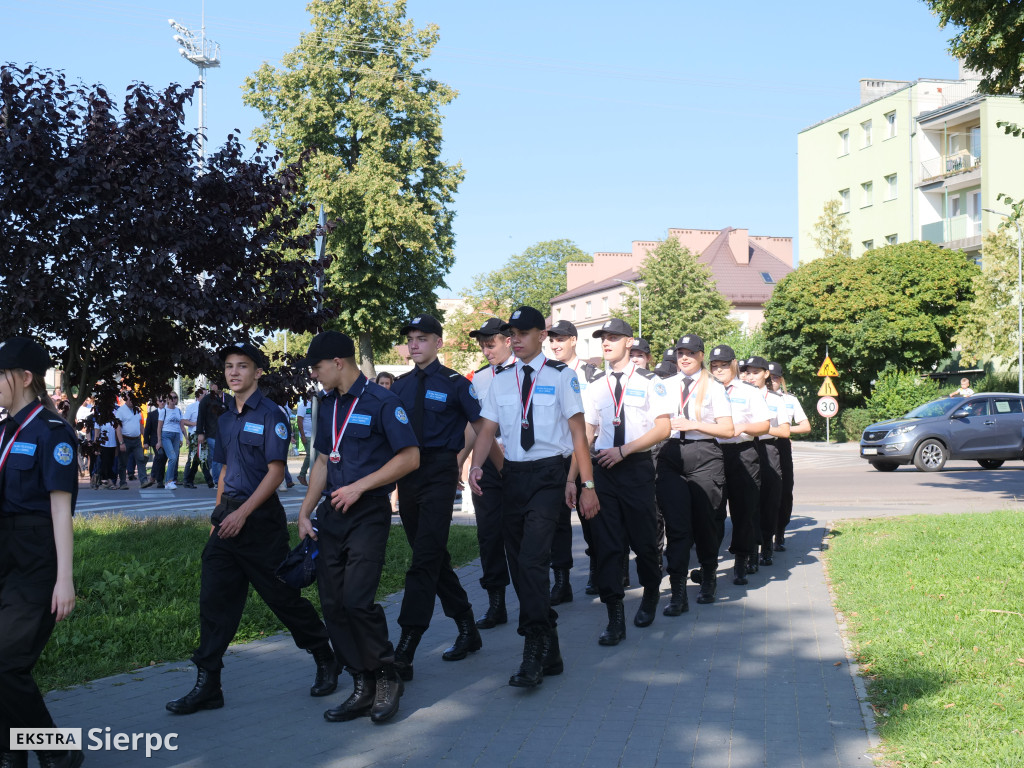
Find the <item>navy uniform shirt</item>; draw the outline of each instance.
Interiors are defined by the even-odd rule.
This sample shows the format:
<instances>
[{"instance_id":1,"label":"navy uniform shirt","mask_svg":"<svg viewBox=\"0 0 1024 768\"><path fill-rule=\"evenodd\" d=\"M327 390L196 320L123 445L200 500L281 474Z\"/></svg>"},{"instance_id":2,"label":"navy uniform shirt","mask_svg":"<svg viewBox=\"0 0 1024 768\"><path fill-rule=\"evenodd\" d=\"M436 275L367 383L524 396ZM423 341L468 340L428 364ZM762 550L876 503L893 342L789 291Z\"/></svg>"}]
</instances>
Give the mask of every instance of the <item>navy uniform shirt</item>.
<instances>
[{"instance_id":1,"label":"navy uniform shirt","mask_svg":"<svg viewBox=\"0 0 1024 768\"><path fill-rule=\"evenodd\" d=\"M337 389L329 391L322 399L319 406L315 449L327 459L327 480L324 493L329 494L379 470L403 448L417 445L417 440L401 402L394 392L366 379L362 373L346 393L339 395ZM364 496L385 497L396 487L394 483L367 491ZM341 456L340 462L332 462L330 458L337 435L341 435L338 451Z\"/></svg>"},{"instance_id":2,"label":"navy uniform shirt","mask_svg":"<svg viewBox=\"0 0 1024 768\"><path fill-rule=\"evenodd\" d=\"M439 360L435 360L423 370L426 374L423 422L423 447L459 451L464 447L466 422L475 422L480 416L480 405L472 384L462 375L441 365ZM408 415L414 410L418 386L417 368L395 379L391 389L400 399Z\"/></svg>"},{"instance_id":3,"label":"navy uniform shirt","mask_svg":"<svg viewBox=\"0 0 1024 768\"><path fill-rule=\"evenodd\" d=\"M218 420L218 438L215 445L213 461L226 466L224 493L230 497L244 500L251 496L267 474L269 463L276 461L286 462L289 442L289 434L285 416L277 405L267 398L258 389L247 398L240 413L234 398L227 398L228 409Z\"/></svg>"},{"instance_id":4,"label":"navy uniform shirt","mask_svg":"<svg viewBox=\"0 0 1024 768\"><path fill-rule=\"evenodd\" d=\"M0 516L33 515L51 518L50 491L60 491L71 493L73 514L78 490L78 468L75 460L77 441L72 427L56 414L43 407L20 432L12 445L0 477ZM40 404L35 401L4 422L2 446L5 448L13 433Z\"/></svg>"}]
</instances>

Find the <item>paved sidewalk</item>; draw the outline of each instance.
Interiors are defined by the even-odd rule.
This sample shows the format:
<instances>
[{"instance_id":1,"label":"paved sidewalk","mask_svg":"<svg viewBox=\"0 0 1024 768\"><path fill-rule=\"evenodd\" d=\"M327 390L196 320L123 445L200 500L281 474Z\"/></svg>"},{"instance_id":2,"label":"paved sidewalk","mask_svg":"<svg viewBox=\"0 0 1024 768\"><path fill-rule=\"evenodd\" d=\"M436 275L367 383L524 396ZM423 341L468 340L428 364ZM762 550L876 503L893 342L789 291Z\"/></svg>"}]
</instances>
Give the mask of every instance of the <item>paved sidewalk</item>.
<instances>
[{"instance_id":1,"label":"paved sidewalk","mask_svg":"<svg viewBox=\"0 0 1024 768\"><path fill-rule=\"evenodd\" d=\"M221 710L174 717L163 704L191 689L195 669L187 662L164 664L46 697L58 725L82 727L89 747L88 729L109 727L113 733L177 733L176 752L86 751L86 766L332 766L594 766L695 766L699 768L845 768L873 766L864 716L825 583L820 550L825 528L815 520L796 519L788 548L743 587L732 585L729 559L721 563L717 603L696 605L697 586L690 585L690 612L674 619L659 615L651 627L639 630L631 624L641 589L627 591L627 639L611 649L596 644L607 618L603 605L582 593L587 576L578 527L573 602L559 607L559 632L566 670L531 692L506 685L521 659L522 641L513 628L518 605L509 587L511 623L483 633L484 649L461 662L444 662L439 655L455 636L454 624L438 611L417 652L414 681L407 683L399 714L392 722L378 726L365 719L333 725L322 720L322 712L348 695L352 679L344 674L339 693L319 700L307 696L314 670L313 661L284 635L230 649L223 675L226 706ZM478 612L487 604L476 562L459 573ZM400 594L385 605L394 641Z\"/></svg>"}]
</instances>

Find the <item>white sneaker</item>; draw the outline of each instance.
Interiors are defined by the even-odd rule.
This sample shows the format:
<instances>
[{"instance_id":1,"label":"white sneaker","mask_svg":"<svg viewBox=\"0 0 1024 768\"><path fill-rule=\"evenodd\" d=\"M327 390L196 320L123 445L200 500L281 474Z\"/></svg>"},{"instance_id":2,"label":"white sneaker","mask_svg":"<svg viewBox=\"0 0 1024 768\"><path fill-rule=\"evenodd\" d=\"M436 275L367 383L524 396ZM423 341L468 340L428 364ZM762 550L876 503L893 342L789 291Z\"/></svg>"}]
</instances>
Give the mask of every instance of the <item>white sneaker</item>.
<instances>
[{"instance_id":1,"label":"white sneaker","mask_svg":"<svg viewBox=\"0 0 1024 768\"><path fill-rule=\"evenodd\" d=\"M165 489L173 490L177 488L177 484L172 481L171 482L167 482L165 485Z\"/></svg>"}]
</instances>

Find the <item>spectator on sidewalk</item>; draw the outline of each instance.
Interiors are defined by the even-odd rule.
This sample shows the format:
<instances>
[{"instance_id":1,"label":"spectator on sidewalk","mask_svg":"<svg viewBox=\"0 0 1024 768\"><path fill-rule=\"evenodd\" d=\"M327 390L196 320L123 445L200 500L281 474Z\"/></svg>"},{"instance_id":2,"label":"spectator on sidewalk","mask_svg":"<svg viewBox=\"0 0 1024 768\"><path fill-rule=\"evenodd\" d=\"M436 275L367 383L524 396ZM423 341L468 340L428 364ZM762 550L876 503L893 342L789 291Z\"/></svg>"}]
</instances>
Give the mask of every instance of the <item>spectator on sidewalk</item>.
<instances>
[{"instance_id":1,"label":"spectator on sidewalk","mask_svg":"<svg viewBox=\"0 0 1024 768\"><path fill-rule=\"evenodd\" d=\"M142 437L143 427L141 410L135 404L132 393L126 390L122 394L123 404L119 406L115 412L115 416L121 423L121 433L123 444L121 451L121 457L125 472L124 480L134 480L136 472L141 483L145 485L147 480L146 458L142 443ZM125 481L123 487L128 487Z\"/></svg>"},{"instance_id":2,"label":"spectator on sidewalk","mask_svg":"<svg viewBox=\"0 0 1024 768\"><path fill-rule=\"evenodd\" d=\"M149 405L144 431L144 446L153 452L153 460L152 475L148 481L142 484L141 488L147 488L156 483L158 488L164 488L166 457L161 446L159 427L162 413L165 403L165 396L158 396Z\"/></svg>"},{"instance_id":3,"label":"spectator on sidewalk","mask_svg":"<svg viewBox=\"0 0 1024 768\"><path fill-rule=\"evenodd\" d=\"M205 390L200 387L195 390L195 400L186 407L182 423L187 432L188 454L184 477L184 487L194 489L197 472L201 469L207 485L210 489L214 487L214 478L209 464L207 447L199 441L198 427L198 417L200 405L205 395Z\"/></svg>"},{"instance_id":4,"label":"spectator on sidewalk","mask_svg":"<svg viewBox=\"0 0 1024 768\"><path fill-rule=\"evenodd\" d=\"M167 466L165 485L167 489L173 490L177 488L176 483L180 450L182 439L185 434L185 427L182 423L183 413L178 407L179 398L177 392L172 392L167 395L165 407L161 410L158 430L160 435L160 440Z\"/></svg>"}]
</instances>

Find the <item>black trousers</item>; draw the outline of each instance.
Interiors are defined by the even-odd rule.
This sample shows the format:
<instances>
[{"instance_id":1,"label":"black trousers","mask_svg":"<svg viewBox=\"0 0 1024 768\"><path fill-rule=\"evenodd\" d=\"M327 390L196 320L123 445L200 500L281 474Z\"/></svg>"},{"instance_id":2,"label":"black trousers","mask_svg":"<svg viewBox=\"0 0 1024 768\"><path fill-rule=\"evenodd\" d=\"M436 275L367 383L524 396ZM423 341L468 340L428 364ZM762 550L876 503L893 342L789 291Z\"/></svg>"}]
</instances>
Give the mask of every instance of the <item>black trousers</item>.
<instances>
[{"instance_id":1,"label":"black trousers","mask_svg":"<svg viewBox=\"0 0 1024 768\"><path fill-rule=\"evenodd\" d=\"M594 462L595 487L600 503L600 512L590 521L593 540L592 562L594 566L593 584L597 587L602 603L614 598L622 599L624 595L622 583L622 554L630 548L636 553L637 574L642 587L658 586L662 578L655 495L655 468L648 451L630 455L608 470Z\"/></svg>"},{"instance_id":2,"label":"black trousers","mask_svg":"<svg viewBox=\"0 0 1024 768\"><path fill-rule=\"evenodd\" d=\"M391 524L391 507L387 496L363 496L344 513L334 510L327 499L321 503L317 515L319 553L317 559L317 583L326 625L338 659L351 670L362 672L374 671L394 662L394 650L388 636L388 628L383 609L376 601Z\"/></svg>"},{"instance_id":3,"label":"black trousers","mask_svg":"<svg viewBox=\"0 0 1024 768\"><path fill-rule=\"evenodd\" d=\"M502 529L502 486L501 475L491 461L487 459L482 467L483 473L480 482L482 495L472 497L477 524L477 533L482 573L480 584L483 589L504 589L510 582L509 570Z\"/></svg>"},{"instance_id":4,"label":"black trousers","mask_svg":"<svg viewBox=\"0 0 1024 768\"><path fill-rule=\"evenodd\" d=\"M785 530L791 520L794 500L793 493L795 480L791 438L776 438L776 445L779 452L781 471L781 498L779 512L776 527L776 536L781 539L784 535Z\"/></svg>"},{"instance_id":5,"label":"black trousers","mask_svg":"<svg viewBox=\"0 0 1024 768\"><path fill-rule=\"evenodd\" d=\"M503 472L503 530L512 583L520 601L519 634L545 630L556 627L557 614L550 605L550 585L549 570L552 542L559 517L565 506L566 467L563 457L553 457L529 462L505 462Z\"/></svg>"},{"instance_id":6,"label":"black trousers","mask_svg":"<svg viewBox=\"0 0 1024 768\"><path fill-rule=\"evenodd\" d=\"M732 518L732 540L728 551L737 555L748 555L757 554L760 537L760 491L761 483L760 458L755 440L745 442L721 444L725 463L726 495L729 511Z\"/></svg>"},{"instance_id":7,"label":"black trousers","mask_svg":"<svg viewBox=\"0 0 1024 768\"><path fill-rule=\"evenodd\" d=\"M275 570L290 550L284 509L276 494L250 515L239 535L222 540L215 529L208 539L202 555L202 571L200 595L200 642L191 659L199 667L215 671L223 667L222 657L237 630L246 601L250 584L291 633L297 646L309 650L323 646L328 642L327 630L311 603L298 590L286 585L276 577ZM243 502L232 499L222 499L222 504L214 513L212 520L217 527L221 518Z\"/></svg>"},{"instance_id":8,"label":"black trousers","mask_svg":"<svg viewBox=\"0 0 1024 768\"><path fill-rule=\"evenodd\" d=\"M696 544L698 562L703 566L714 567L717 563L719 547L724 533L724 521L721 517L725 478L723 454L720 446L713 439L688 442L675 438L667 441L658 455L656 475L656 494L665 520L667 544L665 552L670 576L685 577L689 567L690 548Z\"/></svg>"},{"instance_id":9,"label":"black trousers","mask_svg":"<svg viewBox=\"0 0 1024 768\"><path fill-rule=\"evenodd\" d=\"M761 507L760 542L762 546L771 546L778 522L782 493L781 463L779 451L776 441L759 441L757 443L761 461Z\"/></svg>"},{"instance_id":10,"label":"black trousers","mask_svg":"<svg viewBox=\"0 0 1024 768\"><path fill-rule=\"evenodd\" d=\"M406 573L404 596L398 622L400 626L425 629L429 626L434 607L435 595L439 598L445 615L454 619L472 611L468 597L452 567L450 555L447 548L459 471L456 452L421 450L419 468L398 481L399 512L412 553L412 561Z\"/></svg>"},{"instance_id":11,"label":"black trousers","mask_svg":"<svg viewBox=\"0 0 1024 768\"><path fill-rule=\"evenodd\" d=\"M51 728L55 726L32 675L32 671L48 641L55 625L55 619L50 610L57 572L57 559L51 518L23 516L0 519L0 751L9 751L9 728Z\"/></svg>"}]
</instances>

